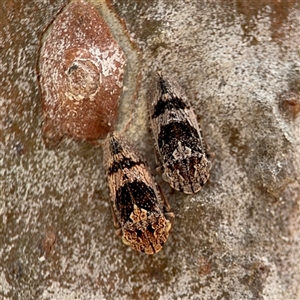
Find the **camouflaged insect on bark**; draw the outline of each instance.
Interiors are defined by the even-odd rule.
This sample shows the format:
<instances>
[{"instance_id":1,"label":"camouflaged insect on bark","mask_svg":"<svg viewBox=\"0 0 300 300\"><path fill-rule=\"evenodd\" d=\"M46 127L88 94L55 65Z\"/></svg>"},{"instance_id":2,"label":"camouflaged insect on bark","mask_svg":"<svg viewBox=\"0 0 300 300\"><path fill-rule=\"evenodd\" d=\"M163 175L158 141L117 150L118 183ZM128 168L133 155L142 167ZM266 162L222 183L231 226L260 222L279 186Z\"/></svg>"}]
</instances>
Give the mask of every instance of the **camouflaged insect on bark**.
<instances>
[{"instance_id":1,"label":"camouflaged insect on bark","mask_svg":"<svg viewBox=\"0 0 300 300\"><path fill-rule=\"evenodd\" d=\"M170 208L168 203L162 199L156 184L152 177L146 162L142 155L137 151L125 140L116 133L111 133L106 140L104 148L104 161L111 197L111 206L115 225L118 229L117 234L122 236L122 241L133 249L148 254L155 254L161 250L168 237L172 222L174 218L174 214L169 212Z\"/></svg>"},{"instance_id":2,"label":"camouflaged insect on bark","mask_svg":"<svg viewBox=\"0 0 300 300\"><path fill-rule=\"evenodd\" d=\"M173 188L186 194L198 193L209 178L209 172L211 168L211 163L207 158L201 132L194 112L187 98L175 80L170 76L158 74L154 76L147 97L147 102L151 126L158 153L163 166L164 172L163 177Z\"/></svg>"}]
</instances>

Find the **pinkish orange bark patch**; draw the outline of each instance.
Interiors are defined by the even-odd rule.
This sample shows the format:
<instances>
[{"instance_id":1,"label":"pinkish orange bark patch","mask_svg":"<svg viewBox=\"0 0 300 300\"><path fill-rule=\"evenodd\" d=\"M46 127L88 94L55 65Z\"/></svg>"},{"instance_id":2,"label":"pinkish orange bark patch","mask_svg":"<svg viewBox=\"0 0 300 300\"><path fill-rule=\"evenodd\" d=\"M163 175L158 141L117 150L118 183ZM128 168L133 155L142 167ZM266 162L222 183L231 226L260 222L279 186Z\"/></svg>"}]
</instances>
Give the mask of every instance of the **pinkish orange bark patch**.
<instances>
[{"instance_id":1,"label":"pinkish orange bark patch","mask_svg":"<svg viewBox=\"0 0 300 300\"><path fill-rule=\"evenodd\" d=\"M300 114L300 93L296 91L284 91L280 96L279 108L281 109L281 110L285 115L294 119Z\"/></svg>"},{"instance_id":2,"label":"pinkish orange bark patch","mask_svg":"<svg viewBox=\"0 0 300 300\"><path fill-rule=\"evenodd\" d=\"M125 62L125 57L122 50L112 35L108 26L100 15L96 8L86 1L74 1L63 10L54 21L49 32L45 33L45 41L41 49L39 66L42 97L43 123L43 136L47 146L54 146L65 136L69 136L79 140L94 140L105 137L108 132L113 130L117 116L120 96L122 91Z\"/></svg>"}]
</instances>

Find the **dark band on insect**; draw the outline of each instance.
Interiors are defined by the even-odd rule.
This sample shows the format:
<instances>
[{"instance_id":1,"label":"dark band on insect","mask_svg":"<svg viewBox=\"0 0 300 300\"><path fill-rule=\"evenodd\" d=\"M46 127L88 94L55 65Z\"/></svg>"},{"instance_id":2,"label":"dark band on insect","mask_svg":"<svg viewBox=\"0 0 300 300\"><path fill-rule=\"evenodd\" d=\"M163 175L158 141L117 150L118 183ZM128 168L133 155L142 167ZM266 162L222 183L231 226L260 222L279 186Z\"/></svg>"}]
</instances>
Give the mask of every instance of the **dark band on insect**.
<instances>
[{"instance_id":1,"label":"dark band on insect","mask_svg":"<svg viewBox=\"0 0 300 300\"><path fill-rule=\"evenodd\" d=\"M111 175L118 172L119 171L128 168L126 169L130 169L136 166L145 165L145 163L144 162L139 160L140 161L134 161L129 158L125 157L123 159L118 161L114 161L112 165L108 169L108 175Z\"/></svg>"},{"instance_id":2,"label":"dark band on insect","mask_svg":"<svg viewBox=\"0 0 300 300\"><path fill-rule=\"evenodd\" d=\"M160 99L157 103L154 108L154 112L152 116L152 118L156 118L163 114L167 111L176 110L182 110L190 108L180 99L181 98L176 97L165 100Z\"/></svg>"},{"instance_id":3,"label":"dark band on insect","mask_svg":"<svg viewBox=\"0 0 300 300\"><path fill-rule=\"evenodd\" d=\"M199 135L196 129L190 125L187 121L183 121L179 122L178 121L174 122L171 122L161 127L161 130L158 136L158 147L164 152L165 158L172 157L174 150L178 148L178 141L180 141L182 145L189 148L193 151L197 153L203 153L203 148L201 144L201 140L199 139ZM168 151L163 151L165 149Z\"/></svg>"},{"instance_id":4,"label":"dark band on insect","mask_svg":"<svg viewBox=\"0 0 300 300\"><path fill-rule=\"evenodd\" d=\"M157 197L153 188L141 181L134 180L133 182L127 182L117 190L116 195L116 206L121 216L123 222L130 221L130 215L134 208L134 204L141 208L146 210L150 212L157 211L157 207L156 200L157 202ZM134 199L132 198L134 194Z\"/></svg>"}]
</instances>

